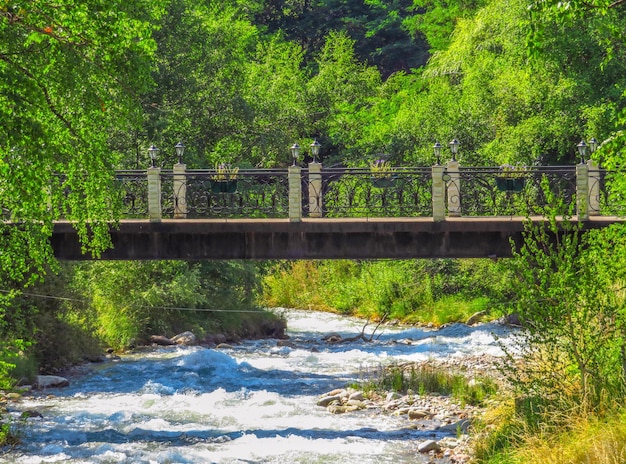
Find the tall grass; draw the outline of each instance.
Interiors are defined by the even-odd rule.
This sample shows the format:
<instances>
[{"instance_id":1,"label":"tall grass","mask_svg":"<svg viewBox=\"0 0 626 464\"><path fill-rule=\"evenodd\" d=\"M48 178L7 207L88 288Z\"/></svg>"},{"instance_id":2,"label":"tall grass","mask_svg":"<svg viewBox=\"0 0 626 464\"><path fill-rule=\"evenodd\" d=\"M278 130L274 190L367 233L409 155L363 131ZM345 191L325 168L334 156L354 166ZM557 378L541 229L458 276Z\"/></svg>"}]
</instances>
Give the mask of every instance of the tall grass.
<instances>
[{"instance_id":1,"label":"tall grass","mask_svg":"<svg viewBox=\"0 0 626 464\"><path fill-rule=\"evenodd\" d=\"M530 429L527 424L513 413L511 404L502 403L485 414L489 416L486 421L489 433L475 435L476 462L487 464L626 464L626 414L623 410L606 417L569 415L566 422L561 421L560 428L548 427L538 429Z\"/></svg>"},{"instance_id":2,"label":"tall grass","mask_svg":"<svg viewBox=\"0 0 626 464\"><path fill-rule=\"evenodd\" d=\"M477 311L491 310L494 306L489 303L506 291L506 274L500 264L488 260L362 261L306 261L282 262L273 267L264 278L260 303L269 306L277 306L324 310L376 319L380 319L386 314L388 318L410 323L432 323L436 325L464 321Z\"/></svg>"},{"instance_id":3,"label":"tall grass","mask_svg":"<svg viewBox=\"0 0 626 464\"><path fill-rule=\"evenodd\" d=\"M470 378L462 373L454 372L449 369L428 365L417 365L410 363L405 365L396 364L383 369L376 378L366 385L366 389L393 391L401 393L411 392L421 395L435 393L452 396L462 404L481 405L489 397L495 394L499 390L495 380L485 376Z\"/></svg>"}]
</instances>

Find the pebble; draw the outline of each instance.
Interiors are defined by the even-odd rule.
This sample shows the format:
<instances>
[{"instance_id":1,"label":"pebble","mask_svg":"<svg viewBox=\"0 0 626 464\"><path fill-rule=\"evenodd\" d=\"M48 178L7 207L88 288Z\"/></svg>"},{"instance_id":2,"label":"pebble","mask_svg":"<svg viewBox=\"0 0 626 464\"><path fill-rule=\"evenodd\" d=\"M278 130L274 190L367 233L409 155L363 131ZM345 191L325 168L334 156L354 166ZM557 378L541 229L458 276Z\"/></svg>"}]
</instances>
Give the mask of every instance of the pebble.
<instances>
[{"instance_id":1,"label":"pebble","mask_svg":"<svg viewBox=\"0 0 626 464\"><path fill-rule=\"evenodd\" d=\"M342 414L367 409L379 414L392 414L404 417L410 422L409 428L435 431L444 437L438 440L427 440L416 444L416 452L428 455L432 463L468 464L471 460L471 452L469 444L469 432L473 417L480 413L480 408L469 405L462 407L451 397L439 394L417 395L410 390L405 396L395 392L380 393L372 392L365 393L353 388L333 390L321 396L317 403L318 406L326 407L329 413ZM479 356L461 359L445 360L437 363L437 367L448 368L474 375L489 375L494 377L494 361L487 356ZM413 364L405 367L420 367Z\"/></svg>"}]
</instances>

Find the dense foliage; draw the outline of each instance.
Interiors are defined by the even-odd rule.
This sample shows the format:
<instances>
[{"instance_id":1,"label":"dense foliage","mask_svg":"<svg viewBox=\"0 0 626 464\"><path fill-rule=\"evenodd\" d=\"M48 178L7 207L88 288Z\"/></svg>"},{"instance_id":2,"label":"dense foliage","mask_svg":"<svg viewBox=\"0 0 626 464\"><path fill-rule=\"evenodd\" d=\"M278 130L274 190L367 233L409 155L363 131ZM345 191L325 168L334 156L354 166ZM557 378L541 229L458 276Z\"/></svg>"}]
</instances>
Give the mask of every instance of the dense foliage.
<instances>
[{"instance_id":1,"label":"dense foliage","mask_svg":"<svg viewBox=\"0 0 626 464\"><path fill-rule=\"evenodd\" d=\"M282 262L275 265L263 280L263 303L269 306L300 307L337 312L377 320L385 319L403 322L440 325L451 322L464 322L475 313L484 312L486 317L494 318L504 314L498 302L511 295L509 288L512 277L505 263L485 259L477 260L441 259L436 260L402 261L312 261Z\"/></svg>"},{"instance_id":2,"label":"dense foliage","mask_svg":"<svg viewBox=\"0 0 626 464\"><path fill-rule=\"evenodd\" d=\"M294 141L306 146L314 136L323 144L323 163L365 166L383 154L395 165L432 164L432 143L457 138L461 143L460 162L473 165L573 163L577 141L594 137L604 143L594 155L609 169L623 168L626 74L624 1L486 0L468 2L429 0L229 0L218 2L155 0L0 1L0 203L4 217L20 225L0 224L0 340L0 377L15 365L15 353L32 349L35 354L51 341L45 328L79 327L114 345L124 345L146 333L178 327L180 313L161 313L156 307L249 306L254 272L244 266L179 263L89 264L67 271L56 281L56 265L48 241L54 219L73 220L86 250L96 255L110 245L107 230L117 217L116 202L111 200L112 169L148 166L147 147L155 143L160 149L159 165L169 167L175 160L173 145L182 140L187 147L185 163L196 169L227 161L240 166L282 167L290 162L288 148ZM497 263L428 262L420 263L297 263L292 269L280 264L265 281L268 301L292 296L284 282L299 285L314 278L320 288L300 287L314 304L371 316L388 312L394 318L420 320L419 309L432 307L449 297L477 302L469 310L485 307L484 297L515 296L544 304L525 305L527 317L553 320L556 313L587 338L567 341L565 369L586 399L604 395L598 385L623 395L624 373L611 367L620 361L622 243L620 230L584 236L573 231L576 240L543 255L542 235L535 235L536 245L520 251L520 272L537 287L509 288ZM43 302L20 292L46 274L41 294L85 298L87 310L82 312L69 303ZM190 317L185 326L210 326L214 319ZM599 339L577 328L608 328ZM554 335L551 347L569 340L563 331ZM613 187L626 193L623 177L615 176ZM610 248L615 264L603 264ZM560 292L568 304L549 299Z\"/></svg>"}]
</instances>

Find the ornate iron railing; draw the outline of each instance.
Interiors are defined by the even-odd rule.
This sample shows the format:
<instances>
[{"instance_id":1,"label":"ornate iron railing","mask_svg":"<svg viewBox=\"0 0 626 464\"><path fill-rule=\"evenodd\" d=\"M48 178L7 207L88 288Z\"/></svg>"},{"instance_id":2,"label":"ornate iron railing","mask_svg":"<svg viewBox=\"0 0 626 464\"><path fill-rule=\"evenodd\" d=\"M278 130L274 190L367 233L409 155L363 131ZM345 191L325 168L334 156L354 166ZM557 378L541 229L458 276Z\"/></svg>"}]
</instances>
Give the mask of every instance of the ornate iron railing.
<instances>
[{"instance_id":1,"label":"ornate iron railing","mask_svg":"<svg viewBox=\"0 0 626 464\"><path fill-rule=\"evenodd\" d=\"M498 167L461 167L458 182L461 193L461 211L464 216L494 216L533 215L540 214L547 201L542 183L545 182L550 192L556 196L563 199L566 205L570 205L575 198L576 190L576 166L553 167L543 166L541 167L531 167L515 172L504 172Z\"/></svg>"},{"instance_id":2,"label":"ornate iron railing","mask_svg":"<svg viewBox=\"0 0 626 464\"><path fill-rule=\"evenodd\" d=\"M149 181L146 171L120 171L116 172L117 196L112 200L121 203L123 218L147 218L152 204L157 203L162 218L258 218L267 217L290 218L294 209L302 217L429 217L434 215L433 190L437 191L437 207L449 215L474 216L519 216L541 214L547 202L545 186L556 197L573 206L585 205L588 215L626 215L626 198L621 192L622 174L590 167L583 189L578 192L577 171L585 173L581 166L544 166L527 168L504 175L499 167L461 167L457 170L438 167L395 168L392 172L377 173L365 168L324 168L318 165L313 169L294 170L280 169L240 170L233 179L221 179L215 170L160 171L158 175L160 198L149 200ZM299 176L301 192L290 197L289 180L290 175ZM586 201L574 203L581 192L587 195ZM433 183L433 178L441 175L442 184ZM302 205L290 205L300 196Z\"/></svg>"},{"instance_id":3,"label":"ornate iron railing","mask_svg":"<svg viewBox=\"0 0 626 464\"><path fill-rule=\"evenodd\" d=\"M244 218L277 217L288 217L288 194L287 171L283 169L264 169L262 170L239 170L234 179L221 178L215 170L191 170L182 175L185 181L186 196L181 195L180 191L172 191L171 196L167 189L163 189L162 196L170 196L172 202L167 202L163 212L165 216L172 217L177 207L186 210L187 218L216 218L221 217ZM174 184L173 179L176 174L172 174L172 187Z\"/></svg>"},{"instance_id":4,"label":"ornate iron railing","mask_svg":"<svg viewBox=\"0 0 626 464\"><path fill-rule=\"evenodd\" d=\"M322 209L324 217L412 217L421 216L426 217L432 215L432 182L431 167L422 168L398 168L388 173L373 173L368 169L331 168L322 170Z\"/></svg>"},{"instance_id":5,"label":"ornate iron railing","mask_svg":"<svg viewBox=\"0 0 626 464\"><path fill-rule=\"evenodd\" d=\"M598 169L589 171L589 184L590 196L594 197L599 207L595 214L605 215L626 216L626 196L622 193L626 184L626 178L623 171L607 171Z\"/></svg>"},{"instance_id":6,"label":"ornate iron railing","mask_svg":"<svg viewBox=\"0 0 626 464\"><path fill-rule=\"evenodd\" d=\"M125 170L123 171L116 171L116 190L118 197L113 201L119 201L122 206L121 212L124 217L131 218L145 218L148 214L148 183L146 171L132 170Z\"/></svg>"}]
</instances>

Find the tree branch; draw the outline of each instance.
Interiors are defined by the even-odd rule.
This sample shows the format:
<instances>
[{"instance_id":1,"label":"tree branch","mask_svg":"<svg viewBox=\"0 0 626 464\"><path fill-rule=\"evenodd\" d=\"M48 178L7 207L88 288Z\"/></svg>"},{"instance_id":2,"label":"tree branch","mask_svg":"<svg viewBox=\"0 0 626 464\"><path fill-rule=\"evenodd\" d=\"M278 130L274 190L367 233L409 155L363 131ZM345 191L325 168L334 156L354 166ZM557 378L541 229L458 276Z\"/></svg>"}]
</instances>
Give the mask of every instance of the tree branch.
<instances>
[{"instance_id":1,"label":"tree branch","mask_svg":"<svg viewBox=\"0 0 626 464\"><path fill-rule=\"evenodd\" d=\"M46 87L40 83L37 79L29 70L18 64L13 62L5 56L0 55L0 59L10 65L17 69L30 79L41 91L47 103L50 110L66 127L73 136L77 138L80 138L73 128L71 124L61 113L56 107Z\"/></svg>"}]
</instances>

